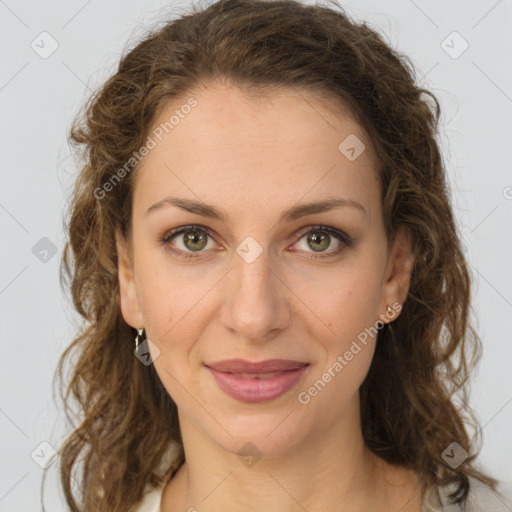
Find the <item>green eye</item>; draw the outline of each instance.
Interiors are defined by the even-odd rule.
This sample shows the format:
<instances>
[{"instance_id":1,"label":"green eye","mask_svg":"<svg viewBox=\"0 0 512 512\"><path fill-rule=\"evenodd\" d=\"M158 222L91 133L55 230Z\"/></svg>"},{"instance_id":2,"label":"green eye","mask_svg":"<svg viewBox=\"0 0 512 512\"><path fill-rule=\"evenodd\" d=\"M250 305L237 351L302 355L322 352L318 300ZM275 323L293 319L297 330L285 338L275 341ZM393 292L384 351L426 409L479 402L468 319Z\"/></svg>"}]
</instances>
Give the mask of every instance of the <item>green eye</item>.
<instances>
[{"instance_id":1,"label":"green eye","mask_svg":"<svg viewBox=\"0 0 512 512\"><path fill-rule=\"evenodd\" d=\"M309 253L309 248L315 253L319 253L318 255L314 254L307 256L311 259L329 258L336 255L341 252L344 248L353 246L353 240L346 234L333 228L326 226L316 226L305 233L305 235L300 238L296 245L300 244L301 240L305 239L304 249L299 246L299 250ZM337 247L327 253L326 249L330 247L333 237L338 243Z\"/></svg>"},{"instance_id":2,"label":"green eye","mask_svg":"<svg viewBox=\"0 0 512 512\"><path fill-rule=\"evenodd\" d=\"M307 241L310 246L316 251L323 251L329 247L330 243L330 234L322 234L318 237L318 231L316 232L310 232L307 236ZM317 245L317 248L314 248L314 245Z\"/></svg>"},{"instance_id":3,"label":"green eye","mask_svg":"<svg viewBox=\"0 0 512 512\"><path fill-rule=\"evenodd\" d=\"M300 238L294 245L295 248L305 238L305 242L304 246L299 248L299 252L312 254L308 258L313 259L328 258L336 255L341 252L344 248L353 246L353 239L343 232L331 227L321 225L310 227ZM189 260L195 258L200 257L198 253L205 252L204 249L208 249L208 242L210 238L214 246L213 239L209 229L198 225L190 225L175 229L167 233L160 241L165 248L179 258ZM333 239L339 244L332 250L326 251L331 246Z\"/></svg>"},{"instance_id":4,"label":"green eye","mask_svg":"<svg viewBox=\"0 0 512 512\"><path fill-rule=\"evenodd\" d=\"M200 252L207 246L208 239L210 236L208 230L205 229L198 226L187 226L172 231L165 235L161 241L164 246L174 254L185 259L190 259L195 257L194 255L189 253ZM178 243L178 248L174 249L175 243L171 243L172 239L177 239ZM182 247L179 246L180 243Z\"/></svg>"},{"instance_id":5,"label":"green eye","mask_svg":"<svg viewBox=\"0 0 512 512\"><path fill-rule=\"evenodd\" d=\"M206 234L201 230L194 229L192 230L183 231L184 234L182 240L183 244L189 249L193 251L200 251L206 246L208 234Z\"/></svg>"}]
</instances>

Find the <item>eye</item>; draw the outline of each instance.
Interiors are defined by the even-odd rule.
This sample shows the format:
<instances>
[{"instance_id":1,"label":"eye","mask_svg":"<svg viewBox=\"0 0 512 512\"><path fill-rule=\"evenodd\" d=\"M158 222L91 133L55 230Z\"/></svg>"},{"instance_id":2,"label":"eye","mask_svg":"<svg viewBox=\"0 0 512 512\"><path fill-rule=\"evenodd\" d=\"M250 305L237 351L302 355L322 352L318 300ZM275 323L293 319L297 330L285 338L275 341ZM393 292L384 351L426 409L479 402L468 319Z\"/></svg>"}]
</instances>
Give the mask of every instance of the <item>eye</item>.
<instances>
[{"instance_id":1,"label":"eye","mask_svg":"<svg viewBox=\"0 0 512 512\"><path fill-rule=\"evenodd\" d=\"M307 252L311 252L307 249L312 249L314 253L323 253L321 254L313 254L307 257L311 259L326 258L334 256L338 254L346 247L352 246L353 240L345 233L329 226L315 226L304 234L295 245L299 244L299 249ZM332 251L325 251L333 245L331 240L335 238L337 243ZM302 239L304 242L300 248Z\"/></svg>"},{"instance_id":2,"label":"eye","mask_svg":"<svg viewBox=\"0 0 512 512\"><path fill-rule=\"evenodd\" d=\"M209 229L198 225L190 225L174 229L166 233L160 240L161 244L170 252L179 258L188 260L200 257L198 253L205 252L204 249L211 249L217 244L213 243L213 247L208 246L209 239L212 240L213 238ZM319 225L309 229L303 235L294 245L301 245L301 241L305 240L299 250L309 253L311 248L315 254L306 257L310 259L328 258L339 254L344 248L352 246L353 240L347 234L332 227ZM336 239L337 244L334 249L330 251L325 250L332 246L332 238ZM177 242L172 242L175 238Z\"/></svg>"},{"instance_id":3,"label":"eye","mask_svg":"<svg viewBox=\"0 0 512 512\"><path fill-rule=\"evenodd\" d=\"M166 235L160 240L163 246L172 253L179 257L187 260L198 257L192 253L204 252L203 249L208 248L208 238L212 239L209 229L196 225L195 225L178 228L166 233ZM171 243L172 239L176 239L176 243Z\"/></svg>"}]
</instances>

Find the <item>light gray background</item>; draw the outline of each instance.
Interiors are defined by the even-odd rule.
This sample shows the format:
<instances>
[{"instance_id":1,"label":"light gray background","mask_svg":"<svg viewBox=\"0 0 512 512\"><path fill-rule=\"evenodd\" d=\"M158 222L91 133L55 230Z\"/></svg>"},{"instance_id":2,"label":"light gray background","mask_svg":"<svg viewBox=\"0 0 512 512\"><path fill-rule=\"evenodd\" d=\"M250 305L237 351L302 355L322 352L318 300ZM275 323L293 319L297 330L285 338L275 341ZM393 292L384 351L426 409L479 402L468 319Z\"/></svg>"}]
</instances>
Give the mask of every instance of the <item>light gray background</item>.
<instances>
[{"instance_id":1,"label":"light gray background","mask_svg":"<svg viewBox=\"0 0 512 512\"><path fill-rule=\"evenodd\" d=\"M112 72L127 41L134 41L165 12L185 13L188 3L84 0L35 2L0 0L0 30L2 61L0 70L1 152L0 224L1 230L0 305L1 316L0 429L0 512L38 510L42 470L30 455L45 441L58 449L64 432L62 418L53 403L51 381L59 356L72 337L74 316L59 286L58 269L64 238L61 219L67 193L77 170L65 142L72 118L89 93ZM483 427L484 442L480 462L495 478L512 482L512 380L510 362L512 355L512 252L511 229L512 207L512 176L510 156L512 128L512 4L511 0L459 1L350 1L342 2L351 16L365 20L387 36L387 40L414 60L423 84L435 91L443 107L441 141L448 168L456 211L476 282L474 306L484 346L484 357L472 385L472 402ZM56 462L47 480L45 499L46 510L65 511L56 476ZM40 33L47 31L58 44L57 50L45 59L33 50L30 43L39 44L38 52L49 51L51 40ZM57 253L43 253L54 243ZM466 40L469 47L460 56Z\"/></svg>"}]
</instances>

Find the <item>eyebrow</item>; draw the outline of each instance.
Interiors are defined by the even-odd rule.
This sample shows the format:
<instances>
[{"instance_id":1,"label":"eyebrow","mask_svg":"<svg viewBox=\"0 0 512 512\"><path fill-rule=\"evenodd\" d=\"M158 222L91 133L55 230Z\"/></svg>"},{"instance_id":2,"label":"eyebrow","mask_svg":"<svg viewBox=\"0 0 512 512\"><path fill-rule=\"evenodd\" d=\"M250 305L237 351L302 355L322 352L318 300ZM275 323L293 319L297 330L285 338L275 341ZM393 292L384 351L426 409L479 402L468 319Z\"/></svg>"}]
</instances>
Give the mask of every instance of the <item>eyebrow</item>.
<instances>
[{"instance_id":1,"label":"eyebrow","mask_svg":"<svg viewBox=\"0 0 512 512\"><path fill-rule=\"evenodd\" d=\"M350 206L355 208L367 215L367 213L363 205L358 202L351 199L338 197L331 197L320 201L305 203L294 206L284 211L280 216L278 222L291 222L304 216L325 212L338 207ZM206 217L220 220L226 223L229 219L229 215L223 210L196 200L183 198L167 197L147 208L146 215L163 207L170 206L175 206L194 214Z\"/></svg>"}]
</instances>

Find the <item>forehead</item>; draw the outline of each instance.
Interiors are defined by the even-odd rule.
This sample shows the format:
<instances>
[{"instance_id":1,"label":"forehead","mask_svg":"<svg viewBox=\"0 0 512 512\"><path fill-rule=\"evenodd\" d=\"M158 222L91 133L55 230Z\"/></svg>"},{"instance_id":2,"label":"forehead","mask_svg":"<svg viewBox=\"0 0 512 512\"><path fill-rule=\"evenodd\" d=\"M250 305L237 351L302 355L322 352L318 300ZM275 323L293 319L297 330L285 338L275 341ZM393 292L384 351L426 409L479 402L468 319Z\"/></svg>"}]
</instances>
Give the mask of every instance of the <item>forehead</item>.
<instances>
[{"instance_id":1,"label":"forehead","mask_svg":"<svg viewBox=\"0 0 512 512\"><path fill-rule=\"evenodd\" d=\"M378 186L375 159L366 135L348 108L313 92L294 88L283 88L266 93L250 94L234 86L213 83L205 89L195 91L165 105L156 118L149 132L155 144L143 161L138 172L134 194L145 202L158 200L167 192L209 198L211 203L215 198L239 198L248 205L263 200L281 199L296 202L308 194L332 193L334 188L360 197ZM360 154L355 159L348 158L347 147L353 145Z\"/></svg>"}]
</instances>

